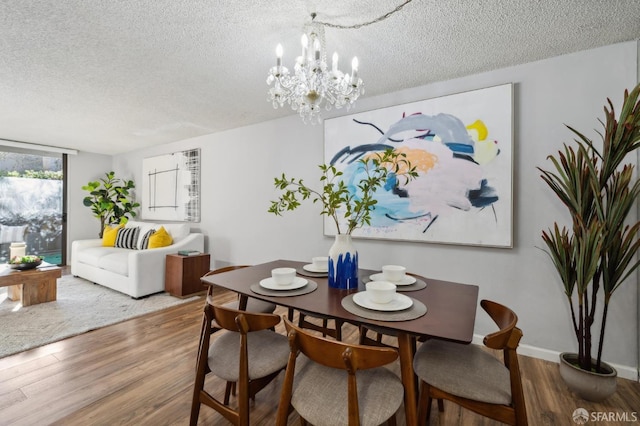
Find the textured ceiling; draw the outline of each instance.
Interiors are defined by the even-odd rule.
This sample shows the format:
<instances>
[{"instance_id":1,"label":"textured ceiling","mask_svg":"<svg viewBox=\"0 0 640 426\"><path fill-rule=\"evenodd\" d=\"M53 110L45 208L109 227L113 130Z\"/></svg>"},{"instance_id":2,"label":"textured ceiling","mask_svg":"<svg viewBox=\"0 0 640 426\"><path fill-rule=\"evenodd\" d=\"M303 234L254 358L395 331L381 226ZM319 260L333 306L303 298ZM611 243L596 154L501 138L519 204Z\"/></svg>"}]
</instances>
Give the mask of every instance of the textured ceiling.
<instances>
[{"instance_id":1,"label":"textured ceiling","mask_svg":"<svg viewBox=\"0 0 640 426\"><path fill-rule=\"evenodd\" d=\"M401 4L403 0L307 0L3 0L0 4L0 138L108 154L113 154L229 129L293 114L289 108L274 110L266 100L266 73L275 60L275 47L280 41L285 49L284 65L291 67L299 51L300 34L311 12L317 12L317 20L350 26L375 19ZM640 1L634 0L414 0L386 20L358 29L326 29L327 50L341 53L341 68L348 72L349 58L357 54L361 65L359 73L370 96L610 44L640 39Z\"/></svg>"}]
</instances>

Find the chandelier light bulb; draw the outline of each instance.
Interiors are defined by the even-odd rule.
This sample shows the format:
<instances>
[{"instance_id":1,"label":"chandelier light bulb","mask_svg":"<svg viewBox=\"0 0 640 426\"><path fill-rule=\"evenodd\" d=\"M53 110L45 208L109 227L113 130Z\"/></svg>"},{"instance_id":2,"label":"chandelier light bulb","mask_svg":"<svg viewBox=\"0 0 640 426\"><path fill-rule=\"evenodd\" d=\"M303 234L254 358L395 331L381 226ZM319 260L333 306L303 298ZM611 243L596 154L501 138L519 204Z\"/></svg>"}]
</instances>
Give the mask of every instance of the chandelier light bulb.
<instances>
[{"instance_id":1,"label":"chandelier light bulb","mask_svg":"<svg viewBox=\"0 0 640 426\"><path fill-rule=\"evenodd\" d=\"M336 52L334 52L332 56L332 70L334 73L337 72L338 68L338 53Z\"/></svg>"},{"instance_id":2,"label":"chandelier light bulb","mask_svg":"<svg viewBox=\"0 0 640 426\"><path fill-rule=\"evenodd\" d=\"M283 48L281 44L278 44L276 48L277 64L278 67L280 67L283 54Z\"/></svg>"}]
</instances>

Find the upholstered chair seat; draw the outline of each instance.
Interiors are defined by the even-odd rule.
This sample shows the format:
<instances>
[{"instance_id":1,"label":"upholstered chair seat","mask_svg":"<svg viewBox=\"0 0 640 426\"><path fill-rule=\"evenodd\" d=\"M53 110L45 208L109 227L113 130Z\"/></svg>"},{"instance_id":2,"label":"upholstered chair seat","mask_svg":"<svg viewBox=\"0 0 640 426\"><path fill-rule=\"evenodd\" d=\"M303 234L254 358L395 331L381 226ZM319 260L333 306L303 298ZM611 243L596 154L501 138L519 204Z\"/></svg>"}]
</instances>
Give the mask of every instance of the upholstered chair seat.
<instances>
[{"instance_id":1,"label":"upholstered chair seat","mask_svg":"<svg viewBox=\"0 0 640 426\"><path fill-rule=\"evenodd\" d=\"M261 330L247 333L248 357L248 375L249 380L265 377L281 370L286 366L289 353L289 346L287 337L269 330ZM238 355L240 351L240 338L237 332L225 331L210 346L208 361L209 368L214 375L228 382L239 382L239 362Z\"/></svg>"},{"instance_id":2,"label":"upholstered chair seat","mask_svg":"<svg viewBox=\"0 0 640 426\"><path fill-rule=\"evenodd\" d=\"M509 370L500 360L475 345L464 345L432 339L419 346L414 361L414 370L420 378L435 387L457 396L467 399L495 404L511 405L511 386Z\"/></svg>"},{"instance_id":3,"label":"upholstered chair seat","mask_svg":"<svg viewBox=\"0 0 640 426\"><path fill-rule=\"evenodd\" d=\"M296 363L296 367L291 404L301 417L315 426L331 426L348 423L347 387L346 385L348 374L345 370L328 367L312 362L305 356L300 354ZM404 389L400 379L392 372L383 366L373 369L356 371L358 402L361 418L361 425L380 425L393 416L403 402Z\"/></svg>"},{"instance_id":4,"label":"upholstered chair seat","mask_svg":"<svg viewBox=\"0 0 640 426\"><path fill-rule=\"evenodd\" d=\"M249 312L260 313L272 313L276 310L276 305L272 303L253 298L247 298L247 304L245 310ZM239 306L240 302L239 299L224 304L225 307L232 309L239 310Z\"/></svg>"}]
</instances>

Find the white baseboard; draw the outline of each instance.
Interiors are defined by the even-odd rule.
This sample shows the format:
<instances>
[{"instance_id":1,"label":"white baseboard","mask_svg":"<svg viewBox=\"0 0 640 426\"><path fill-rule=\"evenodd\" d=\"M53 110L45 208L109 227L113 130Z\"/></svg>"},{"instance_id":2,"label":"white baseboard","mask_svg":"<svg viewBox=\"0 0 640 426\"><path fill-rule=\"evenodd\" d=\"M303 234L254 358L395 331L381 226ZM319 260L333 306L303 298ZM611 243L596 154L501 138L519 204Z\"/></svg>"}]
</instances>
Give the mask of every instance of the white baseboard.
<instances>
[{"instance_id":1,"label":"white baseboard","mask_svg":"<svg viewBox=\"0 0 640 426\"><path fill-rule=\"evenodd\" d=\"M519 354L557 363L559 362L559 358L560 352L550 350L527 345L518 345L518 354ZM640 378L637 369L631 366L627 366L610 363L608 363L616 369L618 373L618 377L626 379L640 382ZM483 335L475 335L472 342L475 344L482 345L484 337Z\"/></svg>"}]
</instances>

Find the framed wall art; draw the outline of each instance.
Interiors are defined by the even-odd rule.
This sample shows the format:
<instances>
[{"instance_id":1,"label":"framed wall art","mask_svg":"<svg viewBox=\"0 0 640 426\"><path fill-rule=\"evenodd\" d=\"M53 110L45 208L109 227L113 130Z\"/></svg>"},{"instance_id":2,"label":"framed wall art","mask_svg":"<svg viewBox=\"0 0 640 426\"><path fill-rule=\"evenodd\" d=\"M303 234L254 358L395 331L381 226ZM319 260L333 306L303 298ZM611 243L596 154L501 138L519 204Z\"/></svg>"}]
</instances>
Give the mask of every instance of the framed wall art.
<instances>
[{"instance_id":1,"label":"framed wall art","mask_svg":"<svg viewBox=\"0 0 640 426\"><path fill-rule=\"evenodd\" d=\"M496 86L324 120L325 161L343 171L345 180L357 194L356 184L362 176L363 171L358 161L374 153L390 148L403 152L420 174L418 178L405 185L390 183L376 193L377 205L370 225L354 231L355 237L512 248L513 206L513 84ZM325 220L325 234L330 235L335 232L335 226Z\"/></svg>"},{"instance_id":2,"label":"framed wall art","mask_svg":"<svg viewBox=\"0 0 640 426\"><path fill-rule=\"evenodd\" d=\"M143 159L142 219L149 220L162 220L196 222L200 222L200 149L192 149Z\"/></svg>"}]
</instances>

